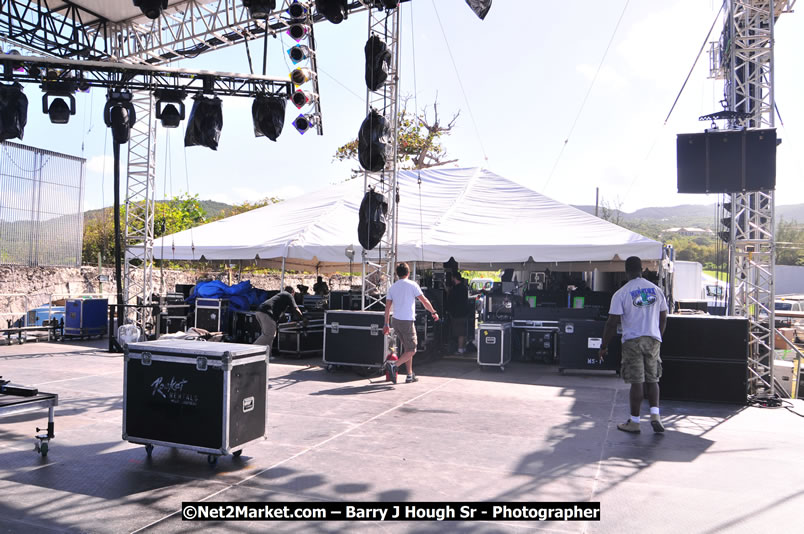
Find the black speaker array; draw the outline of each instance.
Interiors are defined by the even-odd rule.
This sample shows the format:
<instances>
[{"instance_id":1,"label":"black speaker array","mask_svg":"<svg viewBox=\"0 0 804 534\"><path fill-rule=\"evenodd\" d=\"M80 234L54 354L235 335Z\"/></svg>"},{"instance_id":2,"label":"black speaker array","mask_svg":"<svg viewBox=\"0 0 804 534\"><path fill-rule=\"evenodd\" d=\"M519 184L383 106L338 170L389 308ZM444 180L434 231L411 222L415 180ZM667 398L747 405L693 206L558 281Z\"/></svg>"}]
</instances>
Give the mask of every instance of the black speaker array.
<instances>
[{"instance_id":1,"label":"black speaker array","mask_svg":"<svg viewBox=\"0 0 804 534\"><path fill-rule=\"evenodd\" d=\"M775 129L756 129L752 130L716 130L692 134L678 134L677 139L677 187L679 193L737 193L747 191L774 190L776 181L776 150L777 142Z\"/></svg>"},{"instance_id":2,"label":"black speaker array","mask_svg":"<svg viewBox=\"0 0 804 534\"><path fill-rule=\"evenodd\" d=\"M747 399L748 348L749 340L749 323L747 318L739 317L695 316L671 315L667 317L667 324L661 348L663 374L660 383L661 398L667 400L718 402L745 404Z\"/></svg>"}]
</instances>

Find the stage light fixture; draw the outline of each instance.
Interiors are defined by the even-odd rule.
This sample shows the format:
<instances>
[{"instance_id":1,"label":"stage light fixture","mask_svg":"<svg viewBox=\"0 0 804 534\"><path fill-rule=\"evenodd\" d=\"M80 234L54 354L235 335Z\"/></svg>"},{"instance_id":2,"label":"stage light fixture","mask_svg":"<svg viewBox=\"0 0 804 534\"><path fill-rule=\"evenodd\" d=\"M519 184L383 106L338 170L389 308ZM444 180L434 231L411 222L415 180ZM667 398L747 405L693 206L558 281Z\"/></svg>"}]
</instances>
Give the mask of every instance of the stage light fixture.
<instances>
[{"instance_id":1,"label":"stage light fixture","mask_svg":"<svg viewBox=\"0 0 804 534\"><path fill-rule=\"evenodd\" d=\"M155 117L160 120L163 127L168 128L176 128L185 117L185 108L183 100L186 98L186 92L181 90L164 89L154 91L154 95L157 99L155 106Z\"/></svg>"},{"instance_id":2,"label":"stage light fixture","mask_svg":"<svg viewBox=\"0 0 804 534\"><path fill-rule=\"evenodd\" d=\"M347 18L348 13L347 0L316 0L315 2L316 8L318 13L323 16L329 21L334 24L338 24Z\"/></svg>"},{"instance_id":3,"label":"stage light fixture","mask_svg":"<svg viewBox=\"0 0 804 534\"><path fill-rule=\"evenodd\" d=\"M308 104L316 102L318 98L317 94L299 89L294 92L291 98L292 103L299 109L303 107Z\"/></svg>"},{"instance_id":4,"label":"stage light fixture","mask_svg":"<svg viewBox=\"0 0 804 534\"><path fill-rule=\"evenodd\" d=\"M107 101L104 108L104 123L111 129L114 142L118 144L124 144L128 142L130 137L130 130L136 122L136 113L132 101L133 97L131 92L126 90L111 90L107 95Z\"/></svg>"},{"instance_id":5,"label":"stage light fixture","mask_svg":"<svg viewBox=\"0 0 804 534\"><path fill-rule=\"evenodd\" d=\"M294 24L289 27L287 34L295 41L298 42L307 37L308 33L310 32L310 28L308 25L300 24Z\"/></svg>"},{"instance_id":6,"label":"stage light fixture","mask_svg":"<svg viewBox=\"0 0 804 534\"><path fill-rule=\"evenodd\" d=\"M286 98L277 96L259 95L255 98L252 107L252 115L255 135L256 137L263 136L267 137L274 142L281 133L285 122L285 116Z\"/></svg>"},{"instance_id":7,"label":"stage light fixture","mask_svg":"<svg viewBox=\"0 0 804 534\"><path fill-rule=\"evenodd\" d=\"M293 19L298 19L305 18L308 12L307 7L303 4L297 1L295 1L288 7L287 11L288 15Z\"/></svg>"},{"instance_id":8,"label":"stage light fixture","mask_svg":"<svg viewBox=\"0 0 804 534\"><path fill-rule=\"evenodd\" d=\"M312 128L317 124L318 120L317 116L312 114L300 114L292 123L297 130L302 135Z\"/></svg>"},{"instance_id":9,"label":"stage light fixture","mask_svg":"<svg viewBox=\"0 0 804 534\"><path fill-rule=\"evenodd\" d=\"M288 55L294 65L299 63L309 58L313 55L313 51L308 47L304 45L299 44L292 47L287 50Z\"/></svg>"},{"instance_id":10,"label":"stage light fixture","mask_svg":"<svg viewBox=\"0 0 804 534\"><path fill-rule=\"evenodd\" d=\"M67 124L71 115L75 115L76 111L76 106L75 99L72 94L68 94L63 92L46 92L43 96L43 112L49 116L51 123L56 124ZM69 99L69 104L63 99L65 98ZM48 101L49 99L52 99L49 104Z\"/></svg>"},{"instance_id":11,"label":"stage light fixture","mask_svg":"<svg viewBox=\"0 0 804 534\"><path fill-rule=\"evenodd\" d=\"M276 9L276 0L242 0L243 5L249 10L250 17L253 18L267 19L272 12Z\"/></svg>"},{"instance_id":12,"label":"stage light fixture","mask_svg":"<svg viewBox=\"0 0 804 534\"><path fill-rule=\"evenodd\" d=\"M155 19L159 18L163 10L167 8L168 0L133 0L134 6L139 7L144 16L150 19Z\"/></svg>"},{"instance_id":13,"label":"stage light fixture","mask_svg":"<svg viewBox=\"0 0 804 534\"><path fill-rule=\"evenodd\" d=\"M27 112L28 102L27 98L24 94L22 85L18 83L14 83L10 85L0 84L0 141L16 138L22 139L27 121Z\"/></svg>"},{"instance_id":14,"label":"stage light fixture","mask_svg":"<svg viewBox=\"0 0 804 534\"><path fill-rule=\"evenodd\" d=\"M311 69L307 68L296 68L290 73L290 77L293 83L298 86L302 85L307 82L311 80L315 79L316 75Z\"/></svg>"}]
</instances>

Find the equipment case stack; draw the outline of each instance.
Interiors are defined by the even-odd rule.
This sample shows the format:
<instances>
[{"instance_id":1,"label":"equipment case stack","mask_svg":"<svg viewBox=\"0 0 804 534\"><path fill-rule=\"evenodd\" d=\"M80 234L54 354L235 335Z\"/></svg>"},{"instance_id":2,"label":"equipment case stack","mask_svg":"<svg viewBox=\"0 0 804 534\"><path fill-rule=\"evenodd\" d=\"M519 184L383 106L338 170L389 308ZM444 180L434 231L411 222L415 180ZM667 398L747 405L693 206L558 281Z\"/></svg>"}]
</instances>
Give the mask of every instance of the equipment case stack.
<instances>
[{"instance_id":1,"label":"equipment case stack","mask_svg":"<svg viewBox=\"0 0 804 534\"><path fill-rule=\"evenodd\" d=\"M265 437L266 427L268 363L265 346L166 339L128 344L124 348L123 440L144 445L149 457L155 445L187 449L208 455L208 461L213 465L220 455L233 454L238 457L245 446Z\"/></svg>"},{"instance_id":2,"label":"equipment case stack","mask_svg":"<svg viewBox=\"0 0 804 534\"><path fill-rule=\"evenodd\" d=\"M331 310L326 312L324 322L324 349L323 360L326 364L335 365L382 368L391 346L393 335L385 336L383 332L385 312Z\"/></svg>"},{"instance_id":3,"label":"equipment case stack","mask_svg":"<svg viewBox=\"0 0 804 534\"><path fill-rule=\"evenodd\" d=\"M481 323L478 328L476 341L477 349L477 361L480 366L495 366L503 370L505 365L511 362L512 325L509 321L504 323Z\"/></svg>"}]
</instances>

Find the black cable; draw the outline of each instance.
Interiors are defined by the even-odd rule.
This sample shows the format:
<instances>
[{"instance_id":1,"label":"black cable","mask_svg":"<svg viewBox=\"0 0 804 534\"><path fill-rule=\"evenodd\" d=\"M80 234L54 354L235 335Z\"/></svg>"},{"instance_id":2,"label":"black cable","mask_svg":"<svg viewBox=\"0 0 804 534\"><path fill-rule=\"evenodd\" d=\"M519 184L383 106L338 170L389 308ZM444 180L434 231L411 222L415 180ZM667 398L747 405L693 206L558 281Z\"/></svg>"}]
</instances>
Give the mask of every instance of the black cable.
<instances>
[{"instance_id":1,"label":"black cable","mask_svg":"<svg viewBox=\"0 0 804 534\"><path fill-rule=\"evenodd\" d=\"M117 310L116 315L118 328L122 326L123 312L123 296L122 273L120 226L120 144L113 141L114 169L114 221L115 243L115 266Z\"/></svg>"}]
</instances>

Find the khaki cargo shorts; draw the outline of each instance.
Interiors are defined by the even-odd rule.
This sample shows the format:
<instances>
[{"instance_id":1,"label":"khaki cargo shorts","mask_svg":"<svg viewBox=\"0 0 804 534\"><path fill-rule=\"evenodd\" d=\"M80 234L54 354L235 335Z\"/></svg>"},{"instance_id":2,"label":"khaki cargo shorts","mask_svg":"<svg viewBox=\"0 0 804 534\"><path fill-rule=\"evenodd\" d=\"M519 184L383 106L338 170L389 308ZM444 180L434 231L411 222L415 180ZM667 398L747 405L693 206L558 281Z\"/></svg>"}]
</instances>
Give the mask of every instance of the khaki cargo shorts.
<instances>
[{"instance_id":1,"label":"khaki cargo shorts","mask_svg":"<svg viewBox=\"0 0 804 534\"><path fill-rule=\"evenodd\" d=\"M658 383L662 373L660 353L660 341L648 336L644 336L628 340L622 344L621 375L624 381L629 384L640 383Z\"/></svg>"},{"instance_id":2,"label":"khaki cargo shorts","mask_svg":"<svg viewBox=\"0 0 804 534\"><path fill-rule=\"evenodd\" d=\"M401 341L402 345L402 350L397 352L401 356L403 352L415 351L417 347L417 335L414 321L408 320L400 320L392 317L391 325L393 328L395 333Z\"/></svg>"}]
</instances>

